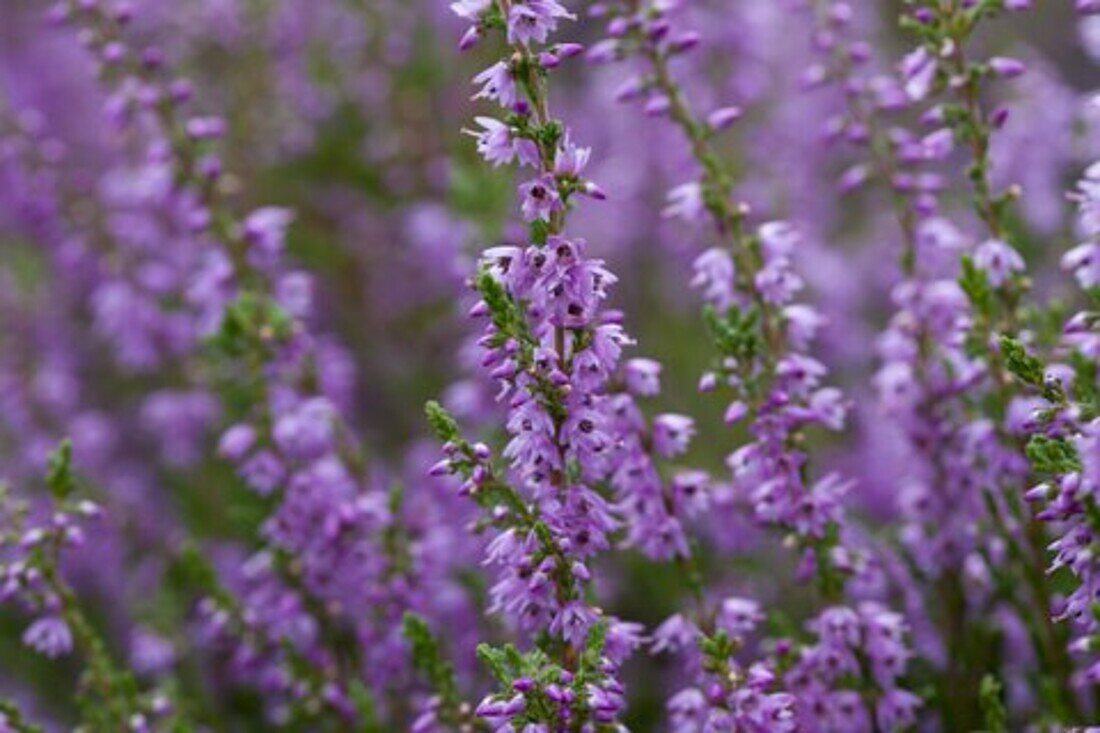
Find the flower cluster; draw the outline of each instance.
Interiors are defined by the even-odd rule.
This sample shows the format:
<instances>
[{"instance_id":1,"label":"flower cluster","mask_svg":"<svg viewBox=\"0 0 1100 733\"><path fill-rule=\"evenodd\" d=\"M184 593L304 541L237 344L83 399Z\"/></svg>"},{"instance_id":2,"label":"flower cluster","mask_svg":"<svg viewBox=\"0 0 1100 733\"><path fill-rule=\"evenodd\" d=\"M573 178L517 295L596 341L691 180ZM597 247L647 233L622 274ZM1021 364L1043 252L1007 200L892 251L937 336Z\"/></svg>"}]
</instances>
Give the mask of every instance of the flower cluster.
<instances>
[{"instance_id":1,"label":"flower cluster","mask_svg":"<svg viewBox=\"0 0 1100 733\"><path fill-rule=\"evenodd\" d=\"M1096 657L1099 627L1095 612L1099 569L1095 557L1098 527L1096 521L1100 435L1095 386L1090 378L1095 369L1098 339L1095 313L1086 309L1069 319L1062 333L1061 363L1046 365L1016 341L1005 338L1002 345L1010 372L1037 396L1026 423L1031 437L1026 451L1034 471L1043 481L1026 492L1027 500L1043 507L1036 517L1056 527L1049 548L1053 555L1048 573L1055 574L1066 568L1074 579L1074 590L1051 610L1057 619L1071 622L1075 638L1069 647L1082 661L1081 679L1086 686L1100 680L1100 663ZM1078 229L1085 240L1064 255L1061 262L1086 292L1096 289L1089 269L1095 269L1091 260L1099 231L1094 215L1097 202L1094 168L1089 168L1073 194L1078 206Z\"/></svg>"},{"instance_id":2,"label":"flower cluster","mask_svg":"<svg viewBox=\"0 0 1100 733\"><path fill-rule=\"evenodd\" d=\"M716 615L714 633L706 636L695 626L680 617L671 618L655 631L655 650L683 653L696 684L674 694L667 702L670 722L676 729L694 733L712 730L791 731L797 730L796 697L784 691L779 666L774 658L755 659L746 664L736 658L748 645L764 616L759 603L750 599L730 596L721 602Z\"/></svg>"},{"instance_id":3,"label":"flower cluster","mask_svg":"<svg viewBox=\"0 0 1100 733\"><path fill-rule=\"evenodd\" d=\"M560 18L573 18L559 3L545 2L456 3L455 12L474 23L466 38L502 21L513 54L477 75L478 97L496 102L508 112L507 120L479 117L478 152L492 165L517 161L536 170L535 176L519 186L522 218L530 224L531 245L493 247L485 251L476 287L481 297L470 313L489 322L479 343L485 351L480 363L499 385L498 399L507 402L506 428L510 438L501 455L510 463L509 482L496 489L507 492L513 505L494 510L493 522L505 526L487 547L488 561L501 567L489 610L504 611L531 634L546 633L563 646L555 666L538 649L525 659L524 676L511 680L514 697L489 697L476 711L495 726L519 726L518 719L545 729L616 721L623 706L623 687L616 677L617 668L636 643L618 643L619 653L602 655L593 669L575 668L578 654L600 655L606 635L621 636L614 620L610 629L586 599L593 556L608 549L620 521L609 501L595 488L612 475L620 440L614 431L615 402L606 392L628 339L619 316L602 305L617 279L600 260L588 257L586 242L563 234L566 214L574 196L604 197L598 186L583 176L591 151L577 146L566 125L550 116L546 95L547 73L581 49L576 44L546 45ZM477 496L493 489L496 481L485 446L456 446L449 440L452 451L440 470L466 470L465 492ZM660 448L676 452L690 437L690 426L678 426L686 434L675 437L666 426Z\"/></svg>"},{"instance_id":4,"label":"flower cluster","mask_svg":"<svg viewBox=\"0 0 1100 733\"><path fill-rule=\"evenodd\" d=\"M708 305L707 320L721 358L701 379L700 388L708 392L721 385L734 393L725 413L725 423L732 426L749 418L752 439L727 457L735 491L744 496L760 522L779 526L792 533L804 553L804 568L836 591L836 570L852 572L852 561L832 551L849 483L833 473L811 482L807 480L805 452L796 447L805 428L816 425L835 431L843 428L848 404L840 391L823 383L828 369L808 351L825 319L812 307L794 300L805 284L793 266L803 239L796 226L784 221L766 222L750 233L747 226L749 206L734 203L731 176L712 150L712 137L737 119L736 107L719 108L703 122L696 118L670 71L671 60L698 46L697 33L674 31L670 8L658 3L598 5L597 13L607 17L609 36L588 54L597 62L634 56L644 59L646 71L626 82L632 93L619 96L623 102L646 96L646 114L671 117L690 143L700 178L672 189L665 215L697 224L708 218L725 241L724 246L711 248L696 257L691 285L701 291Z\"/></svg>"},{"instance_id":5,"label":"flower cluster","mask_svg":"<svg viewBox=\"0 0 1100 733\"><path fill-rule=\"evenodd\" d=\"M14 0L0 9L0 391L0 731L282 730L543 733L1003 730L1088 729L1100 715L1100 162L1100 107L1084 65L1100 60L1100 3L1077 0L1075 16L1026 0L687 2L683 0L267 0L55 0L49 10Z\"/></svg>"},{"instance_id":6,"label":"flower cluster","mask_svg":"<svg viewBox=\"0 0 1100 733\"><path fill-rule=\"evenodd\" d=\"M893 730L906 728L914 723L921 703L920 698L897 685L911 655L905 644L906 626L901 616L869 601L858 608L834 607L825 610L808 624L819 640L802 650L797 660L785 674L785 684L798 695L800 720L805 729L844 731ZM859 680L859 686L847 687L845 680Z\"/></svg>"},{"instance_id":7,"label":"flower cluster","mask_svg":"<svg viewBox=\"0 0 1100 733\"><path fill-rule=\"evenodd\" d=\"M172 703L162 691L140 694L130 671L116 664L80 607L74 591L61 574L63 555L70 555L85 544L85 525L100 518L103 510L92 501L80 498L81 487L73 465L72 445L65 441L50 457L46 483L51 499L41 511L11 498L6 487L0 486L0 498L5 506L0 539L0 602L20 604L36 617L21 635L25 646L50 659L70 655L76 648L86 661L87 668L80 685L79 698L94 726L143 732L153 730L155 724L171 725Z\"/></svg>"}]
</instances>

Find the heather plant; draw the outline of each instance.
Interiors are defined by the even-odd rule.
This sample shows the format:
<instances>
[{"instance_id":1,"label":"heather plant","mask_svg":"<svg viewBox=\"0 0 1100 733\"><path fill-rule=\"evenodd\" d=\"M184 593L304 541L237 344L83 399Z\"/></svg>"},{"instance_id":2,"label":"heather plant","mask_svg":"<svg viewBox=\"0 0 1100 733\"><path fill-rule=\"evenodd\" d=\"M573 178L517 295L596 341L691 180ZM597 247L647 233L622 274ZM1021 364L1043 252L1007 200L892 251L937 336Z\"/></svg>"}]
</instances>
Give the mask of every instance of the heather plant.
<instances>
[{"instance_id":1,"label":"heather plant","mask_svg":"<svg viewBox=\"0 0 1100 733\"><path fill-rule=\"evenodd\" d=\"M378 0L198 0L182 4L140 0L10 0L0 17L0 731L497 731L518 733L1071 730L1100 725L1100 404L1100 104L1095 81L1100 4L1086 0L776 0Z\"/></svg>"}]
</instances>

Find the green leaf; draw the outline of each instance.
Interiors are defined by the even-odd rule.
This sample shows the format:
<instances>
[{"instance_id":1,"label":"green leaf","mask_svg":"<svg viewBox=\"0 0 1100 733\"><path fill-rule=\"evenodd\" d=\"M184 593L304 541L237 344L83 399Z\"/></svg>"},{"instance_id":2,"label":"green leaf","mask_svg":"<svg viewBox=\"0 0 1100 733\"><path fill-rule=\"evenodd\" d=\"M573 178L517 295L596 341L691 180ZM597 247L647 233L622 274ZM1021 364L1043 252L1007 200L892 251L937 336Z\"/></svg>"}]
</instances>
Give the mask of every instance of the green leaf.
<instances>
[{"instance_id":1,"label":"green leaf","mask_svg":"<svg viewBox=\"0 0 1100 733\"><path fill-rule=\"evenodd\" d=\"M977 268L970 257L962 257L962 274L959 280L959 284L967 296L975 310L987 318L992 318L995 308L995 297L993 289L984 272Z\"/></svg>"},{"instance_id":2,"label":"green leaf","mask_svg":"<svg viewBox=\"0 0 1100 733\"><path fill-rule=\"evenodd\" d=\"M264 347L271 341L282 341L289 337L293 331L294 322L290 315L267 294L244 290L226 310L218 331L208 340L211 346L229 355L238 357Z\"/></svg>"},{"instance_id":3,"label":"green leaf","mask_svg":"<svg viewBox=\"0 0 1100 733\"><path fill-rule=\"evenodd\" d=\"M1037 435L1032 437L1026 448L1026 452L1034 470L1038 473L1058 476L1079 471L1082 467L1078 453L1074 445L1065 439Z\"/></svg>"},{"instance_id":4,"label":"green leaf","mask_svg":"<svg viewBox=\"0 0 1100 733\"><path fill-rule=\"evenodd\" d=\"M14 703L6 699L0 698L0 722L8 726L13 733L42 733L42 728L28 722L19 707Z\"/></svg>"},{"instance_id":5,"label":"green leaf","mask_svg":"<svg viewBox=\"0 0 1100 733\"><path fill-rule=\"evenodd\" d=\"M378 721L377 716L376 704L370 692L360 679L352 679L349 688L349 695L358 715L359 721L357 730L361 733L384 733L385 729Z\"/></svg>"},{"instance_id":6,"label":"green leaf","mask_svg":"<svg viewBox=\"0 0 1100 733\"><path fill-rule=\"evenodd\" d=\"M708 305L704 308L703 318L714 339L717 350L724 356L732 357L740 361L750 362L759 351L760 338L759 333L759 313L753 308L744 313L731 308L724 317L720 316L714 308Z\"/></svg>"},{"instance_id":7,"label":"green leaf","mask_svg":"<svg viewBox=\"0 0 1100 733\"><path fill-rule=\"evenodd\" d=\"M459 440L460 434L458 424L451 414L436 401L432 400L425 404L425 412L428 422L439 439L445 443Z\"/></svg>"},{"instance_id":8,"label":"green leaf","mask_svg":"<svg viewBox=\"0 0 1100 733\"><path fill-rule=\"evenodd\" d=\"M482 271L477 278L476 286L488 308L493 322L499 331L505 334L511 334L515 311L515 307L503 286L492 274L486 271Z\"/></svg>"},{"instance_id":9,"label":"green leaf","mask_svg":"<svg viewBox=\"0 0 1100 733\"><path fill-rule=\"evenodd\" d=\"M581 668L584 673L595 674L600 671L600 663L604 650L609 630L609 625L606 620L601 620L590 628L587 638L584 651L581 658Z\"/></svg>"},{"instance_id":10,"label":"green leaf","mask_svg":"<svg viewBox=\"0 0 1100 733\"><path fill-rule=\"evenodd\" d=\"M529 233L532 243L541 246L546 244L551 231L549 223L540 219L538 219L530 223L529 228Z\"/></svg>"},{"instance_id":11,"label":"green leaf","mask_svg":"<svg viewBox=\"0 0 1100 733\"><path fill-rule=\"evenodd\" d=\"M414 613L406 613L403 620L403 633L411 647L413 667L426 677L434 691L448 704L458 702L458 689L453 665L445 659L440 643L432 633L426 621Z\"/></svg>"},{"instance_id":12,"label":"green leaf","mask_svg":"<svg viewBox=\"0 0 1100 733\"><path fill-rule=\"evenodd\" d=\"M730 659L736 651L736 642L723 630L719 630L711 636L702 636L699 641L699 646L705 658L703 662L704 669L715 674L724 674L728 668Z\"/></svg>"},{"instance_id":13,"label":"green leaf","mask_svg":"<svg viewBox=\"0 0 1100 733\"><path fill-rule=\"evenodd\" d=\"M988 674L982 679L979 696L979 704L982 711L984 722L984 729L992 733L1006 733L1008 729L1007 725L1008 717L1002 698L1002 685L993 675Z\"/></svg>"},{"instance_id":14,"label":"green leaf","mask_svg":"<svg viewBox=\"0 0 1100 733\"><path fill-rule=\"evenodd\" d=\"M49 458L47 475L46 480L48 488L57 501L63 501L70 497L76 488L76 481L72 466L72 444L70 439L64 439Z\"/></svg>"},{"instance_id":15,"label":"green leaf","mask_svg":"<svg viewBox=\"0 0 1100 733\"><path fill-rule=\"evenodd\" d=\"M1027 353L1025 347L1018 341L1007 336L1002 336L1000 340L1001 350L1004 357L1008 370L1024 383L1041 388L1044 383L1044 368L1041 360Z\"/></svg>"},{"instance_id":16,"label":"green leaf","mask_svg":"<svg viewBox=\"0 0 1100 733\"><path fill-rule=\"evenodd\" d=\"M497 649L486 643L482 643L477 646L477 656L490 670L500 683L505 686L510 686L515 678L515 672L509 663L509 656L506 649Z\"/></svg>"}]
</instances>

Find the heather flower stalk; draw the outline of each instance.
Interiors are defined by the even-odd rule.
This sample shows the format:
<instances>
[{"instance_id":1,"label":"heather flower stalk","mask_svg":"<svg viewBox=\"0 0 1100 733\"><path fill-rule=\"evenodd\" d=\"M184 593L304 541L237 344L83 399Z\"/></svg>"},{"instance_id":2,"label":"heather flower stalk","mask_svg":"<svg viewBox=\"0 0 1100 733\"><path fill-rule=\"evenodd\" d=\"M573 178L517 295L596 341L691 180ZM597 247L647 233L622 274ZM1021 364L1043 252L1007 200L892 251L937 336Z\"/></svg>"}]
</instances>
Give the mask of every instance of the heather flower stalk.
<instances>
[{"instance_id":1,"label":"heather flower stalk","mask_svg":"<svg viewBox=\"0 0 1100 733\"><path fill-rule=\"evenodd\" d=\"M42 215L44 206L63 207L65 194L52 168L57 166L55 147L49 140L37 140L32 124L15 120L14 128L7 139L23 168L27 188L25 195L35 204L27 218L41 228L42 242L52 248L50 254L58 263L55 302L60 302L78 312L95 298L95 289L81 275L86 274L87 264L79 262L82 257L91 259L91 251L73 250L75 227L68 212L55 210L56 219L48 219ZM280 639L271 638L269 631L248 620L236 598L216 584L206 560L196 553L183 551L177 563L188 567L188 577L197 578L196 587L210 595L199 604L199 615L207 619L219 635L261 647L261 652L275 658L287 654ZM70 412L44 419L47 411L35 405L34 389L27 395L6 394L8 413L14 429L31 430L28 419L37 418L44 424L33 426L47 435L60 424L79 425L92 421L92 426L102 419L93 413L81 413L72 405ZM72 624L66 624L63 615L43 619L28 634L28 638L45 645L73 638L72 628L86 629L85 638L90 633L87 623L79 618ZM331 684L305 660L300 659L290 667L296 677L306 673L301 685L319 698ZM99 483L109 486L113 479L123 480L128 465L126 456L112 456L104 445L99 455L91 456L97 466L120 463L115 472L96 476ZM68 599L74 607L76 598L67 587L56 591L56 597ZM298 705L290 716L316 718L316 712L306 715L304 705ZM127 368L126 350L124 346L115 355L123 369ZM34 344L20 344L24 357L33 355ZM88 641L88 646L102 655L102 645ZM8 376L5 383L18 386L18 378ZM95 541L105 541L106 532L99 531ZM169 409L178 410L185 406L175 401ZM121 421L112 429L123 430L126 423ZM45 651L52 655L56 646L45 646ZM153 393L149 403L154 403L159 393ZM143 508L151 512L156 510L152 505ZM72 265L73 259L85 267ZM111 573L111 568L103 567L105 573ZM40 357L49 360L48 352ZM38 441L29 441L34 448Z\"/></svg>"},{"instance_id":2,"label":"heather flower stalk","mask_svg":"<svg viewBox=\"0 0 1100 733\"><path fill-rule=\"evenodd\" d=\"M621 316L601 308L615 277L597 260L586 257L586 242L565 235L566 217L575 196L604 198L598 186L583 176L591 151L578 147L564 123L551 116L547 77L561 62L582 50L575 44L548 42L560 21L574 16L555 0L457 2L451 7L471 25L462 43L465 48L491 30L503 30L511 54L476 76L477 97L496 102L508 113L504 120L478 117L477 151L493 165L514 161L534 169L534 177L519 186L522 217L528 223L531 245L492 247L483 254L483 268L475 283L480 298L470 315L490 321L480 342L485 354L482 363L500 385L499 399L507 400L509 442L501 454L512 463L507 475L498 474L489 446L463 441L453 420L436 403L429 404L429 417L444 444L446 456L435 471L462 475L462 490L487 510L487 523L499 532L487 547L487 562L502 567L489 611L503 612L540 643L528 653L482 646L478 653L508 690L485 698L475 712L493 726L543 730L616 730L625 692L617 668L639 643L636 626L607 618L591 601L591 558L610 547L610 535L621 525L612 506L594 487L611 477L615 462L614 400L606 391L624 345L632 343L620 326ZM689 423L667 419L656 445L668 455L680 452L693 433Z\"/></svg>"},{"instance_id":3,"label":"heather flower stalk","mask_svg":"<svg viewBox=\"0 0 1100 733\"><path fill-rule=\"evenodd\" d=\"M1095 550L1100 528L1100 508L1096 500L1100 448L1096 377L1096 365L1100 335L1095 311L1082 310L1066 322L1055 356L1061 361L1048 365L1011 336L1002 336L1001 343L1007 367L1022 386L1040 399L1029 425L1030 438L1026 450L1034 473L1043 481L1026 492L1027 501L1043 507L1035 517L1051 525L1054 539L1047 548L1054 553L1048 571L1053 576L1066 567L1077 581L1072 592L1052 609L1056 620L1070 623L1074 637L1069 647L1081 668L1077 681L1082 687L1100 685L1100 620L1097 616L1096 597L1098 567ZM1096 216L1099 178L1095 166L1089 168L1071 196L1079 206L1078 229L1084 240L1062 257L1062 267L1071 273L1092 303L1100 303L1097 272L1100 252L1100 227Z\"/></svg>"},{"instance_id":4,"label":"heather flower stalk","mask_svg":"<svg viewBox=\"0 0 1100 733\"><path fill-rule=\"evenodd\" d=\"M907 58L903 68L917 99L937 89L948 89L956 100L936 106L929 116L952 130L957 141L969 149L970 161L967 174L973 194L973 207L989 238L962 259L962 273L959 282L971 306L963 345L968 354L986 362L976 361L973 384L989 391L985 404L971 402L969 407L979 413L974 425L986 435L986 455L961 469L978 473L985 462L996 470L977 477L987 518L1002 543L1001 558L987 556L984 561L995 577L1017 572L1032 595L1028 600L1011 593L1011 601L1031 634L1031 640L1044 668L1054 716L1063 723L1079 720L1078 701L1070 683L1071 665L1065 651L1064 633L1049 622L1054 603L1049 582L1044 573L1047 540L1036 515L1021 507L1020 496L1005 490L1028 480L1022 459L1019 421L1014 415L1029 408L1011 389L1012 354L1003 350L1026 325L1021 305L1031 283L1024 277L1025 263L1012 244L1007 214L1021 192L1015 186L998 193L992 183L991 139L1008 114L1006 110L985 111L980 98L983 82L991 78L1013 79L1024 73L1024 64L1007 57L994 57L982 64L968 60L965 46L980 22L1007 9L1026 10L1030 3L979 2L968 6L955 3L921 6L904 20L922 38L922 46Z\"/></svg>"},{"instance_id":5,"label":"heather flower stalk","mask_svg":"<svg viewBox=\"0 0 1100 733\"><path fill-rule=\"evenodd\" d=\"M932 182L913 208L895 208L905 246L901 265L908 279L895 289L892 297L901 308L881 342L886 361L876 378L886 413L896 419L927 467L911 471L901 508L913 519L900 535L918 573L936 580L944 608L932 616L940 624L947 649L959 649L972 634L987 634L973 598L969 603L962 583L964 576L991 572L999 586L1008 577L1000 565L1019 571L1033 591L1036 608L1020 607L1015 593L1007 594L1031 632L1031 640L1061 688L1066 690L1066 660L1057 635L1043 619L1050 595L1041 572L1043 540L1032 524L1025 540L1016 536L1017 515L1003 518L1016 500L1011 496L1006 503L983 490L981 496L972 490L973 482L1014 483L1020 470L1011 434L1004 449L989 444L997 438L985 420L967 417L966 392L981 384L984 372L970 358L982 336L973 337L970 311L963 288L973 301L980 268L1001 291L1010 313L1016 306L1007 282L1013 269L1023 269L1019 256L998 239L986 241L964 265L962 287L943 276L945 260L961 247L964 236L937 213L935 194L943 185L938 173L903 177ZM844 89L851 119L844 128L859 133L848 137L870 148L870 163L857 165L860 183L869 168L897 191L900 187L899 165L942 159L952 152L954 139L968 144L976 161L970 169L977 211L996 238L1003 235L1002 212L1015 195L1014 190L995 196L990 182L992 125L977 102L977 82L989 72L1012 78L1023 71L1018 62L998 57L987 66L968 68L961 55L962 37L992 7L946 5L914 12L915 25L935 26L936 13L959 13L958 37L952 46L955 73L946 85L959 91L963 104L932 108L921 121L942 127L920 139L891 129L889 148L876 145L874 119L861 114L859 81L848 81ZM947 702L949 719L960 725L978 690L984 663L973 653L948 653L941 697ZM908 56L901 68L906 99L892 101L881 109L888 112L925 99L938 83L936 58L946 55L932 43ZM844 26L834 7L818 9L825 26L815 40L834 51L835 72L844 75L854 54L837 45L833 30ZM989 518L1000 542L987 549L975 544L972 524L985 513ZM980 475L981 465L1000 453L1001 468L988 479ZM1074 720L1072 692L1062 692L1062 720ZM982 441L984 453L974 452L975 438ZM890 82L877 84L880 89L898 88ZM1003 599L1003 591L991 596L996 603ZM1027 4L1015 4L1009 9L1024 10ZM813 75L823 80L828 75L821 70ZM941 20L945 28L955 21Z\"/></svg>"},{"instance_id":6,"label":"heather flower stalk","mask_svg":"<svg viewBox=\"0 0 1100 733\"><path fill-rule=\"evenodd\" d=\"M898 501L904 524L898 535L915 576L928 582L924 604L941 637L927 650L943 671L939 692L953 725L961 725L977 694L985 663L978 654L951 654L971 639L991 637L976 603L967 604L963 583L981 567L994 564L974 539L973 524L985 511L985 505L971 487L979 459L972 446L983 428L969 419L958 403L980 376L961 351L970 317L964 292L951 277L964 235L939 213L938 197L944 186L944 175L919 168L950 156L955 146L953 131L945 125L921 137L895 126L884 131L887 116L923 101L931 81L912 54L902 65L903 78L857 75L857 67L868 64L869 46L846 38L853 10L846 2L815 2L815 45L829 57L825 64L806 73L815 85L829 81L841 86L845 108L838 122L829 121L830 132L866 149L866 158L842 176L842 192L876 179L889 189L902 242L900 265L902 277L890 294L898 309L879 342L883 363L875 377L884 418L894 421L907 440L910 462ZM938 112L926 115L926 122L938 123Z\"/></svg>"},{"instance_id":7,"label":"heather flower stalk","mask_svg":"<svg viewBox=\"0 0 1100 733\"><path fill-rule=\"evenodd\" d=\"M887 115L905 110L911 103L902 85L893 75L876 71L873 45L856 36L856 9L846 0L813 0L807 9L811 16L811 44L822 59L806 69L802 80L807 89L813 90L826 85L834 87L843 101L842 111L825 121L824 132L829 142L842 141L866 151L866 159L852 164L840 176L836 184L840 193L848 194L876 182L889 191L893 212L902 234L903 247L900 259L903 271L911 274L917 266L918 223L936 209L935 195L942 185L941 177L920 172L920 164L947 155L953 146L945 142L943 134L921 140L906 139L900 128L888 126Z\"/></svg>"},{"instance_id":8,"label":"heather flower stalk","mask_svg":"<svg viewBox=\"0 0 1100 733\"><path fill-rule=\"evenodd\" d=\"M28 721L16 704L0 698L0 725L10 730L14 733L44 733L42 728Z\"/></svg>"},{"instance_id":9,"label":"heather flower stalk","mask_svg":"<svg viewBox=\"0 0 1100 733\"><path fill-rule=\"evenodd\" d=\"M45 657L53 659L67 655L75 649L84 659L85 667L77 692L84 721L97 730L150 730L155 721L171 713L171 707L166 697L158 693L141 694L131 671L118 665L111 656L103 639L84 613L74 591L61 573L62 553L80 547L85 541L84 524L99 517L102 510L93 502L78 498L78 481L73 469L71 443L65 441L51 457L46 482L52 498L49 516L40 520L31 516L27 508L7 496L5 487L0 486L0 503L5 513L0 542L0 601L20 604L38 617L23 633L23 643Z\"/></svg>"},{"instance_id":10,"label":"heather flower stalk","mask_svg":"<svg viewBox=\"0 0 1100 733\"><path fill-rule=\"evenodd\" d=\"M360 453L339 413L339 384L330 384L325 346L304 326L311 309L311 285L307 275L282 269L282 259L290 212L276 207L261 208L239 220L226 198L222 165L208 142L221 136L225 124L216 117L187 116L183 109L191 95L185 80L167 80L160 54L154 48L137 53L126 47L121 30L131 21L127 10L107 11L94 3L63 6L57 17L84 24L92 50L102 57L105 75L116 86L115 111L124 119L150 112L154 135L148 151L168 162L175 180L167 194L181 202L204 251L188 290L208 312L206 336L227 377L241 368L249 391L246 419L223 432L219 454L236 464L242 480L261 496L279 497L261 531L268 545L243 568L245 614L214 599L201 608L216 638L236 627L245 646L233 661L243 678L258 667L269 670L262 677L276 697L289 699L292 709L325 710L345 727L358 717L352 680L359 668L369 669L380 694L385 694L404 645L398 626L410 587L399 576L417 570L393 555L402 543L391 541L400 508L391 506L390 497L361 488L366 479ZM251 638L280 640L247 649ZM377 613L361 616L355 608L374 607Z\"/></svg>"},{"instance_id":11,"label":"heather flower stalk","mask_svg":"<svg viewBox=\"0 0 1100 733\"><path fill-rule=\"evenodd\" d=\"M1100 3L1072 1L1082 23L1033 0L686 2L682 0L370 0L209 1L57 0L46 18L31 0L10 0L0 10L0 483L0 559L0 731L251 729L341 731L808 733L1088 727L1100 713L1100 505L1100 162L1100 102L1080 103L1100 51ZM709 339L690 326L699 295ZM659 360L628 352L640 335ZM451 37L477 68L448 57Z\"/></svg>"},{"instance_id":12,"label":"heather flower stalk","mask_svg":"<svg viewBox=\"0 0 1100 733\"><path fill-rule=\"evenodd\" d=\"M801 284L789 263L800 237L790 225L778 221L765 224L753 235L746 230L747 206L733 206L733 178L712 147L712 137L741 114L726 107L710 115L705 123L695 116L670 71L670 60L697 44L697 34L676 32L662 6L633 4L597 6L596 13L609 16L609 38L590 51L590 58L601 61L637 54L648 62L648 73L628 80L622 99L644 98L646 114L670 117L681 129L702 172L700 181L674 190L669 211L690 221L707 212L729 250L711 249L696 261L696 281L711 304L707 317L724 357L719 370L704 377L703 388L712 390L719 377L739 393L725 415L730 425L750 417L757 441L729 456L735 482L744 483L752 498L758 519L785 527L817 572L826 599L836 600L843 591L841 574L856 571L855 557L839 546L841 501L849 486L832 474L807 487L801 428L814 422L838 431L843 425L845 407L837 389L818 387L826 368L804 353L821 318L810 308L790 303ZM743 690L722 688L740 675L727 670L730 638L720 624L716 635L703 634L699 642L703 651L716 646L724 651L700 667L699 687L708 691L706 695L686 690L669 703L675 719L684 726L686 710L699 725L720 725L728 717L739 725L779 730L827 717L841 729L869 729L872 714L885 730L910 724L921 701L895 684L910 655L903 643L904 625L895 614L888 647L868 647L872 660L889 660L895 671L867 679L865 694L850 689L816 659L829 656L827 642L801 648L783 640L793 665L782 678L784 688L796 694L771 697L763 721L741 711L737 698L766 690L772 682ZM662 647L677 646L672 640L698 634L685 619L673 617L656 633ZM850 609L833 606L808 626L814 632L836 614L853 614ZM848 642L858 646L861 632L854 630ZM792 663L779 661L775 667L782 673ZM724 602L738 607L738 598Z\"/></svg>"},{"instance_id":13,"label":"heather flower stalk","mask_svg":"<svg viewBox=\"0 0 1100 733\"><path fill-rule=\"evenodd\" d=\"M700 179L671 191L668 213L693 222L706 215L727 245L704 252L696 261L693 285L701 289L708 304L707 319L722 357L716 369L704 376L700 387L708 391L721 383L733 388L735 396L726 413L727 425L749 420L756 439L728 458L736 483L753 498L757 519L786 528L812 573L817 575L826 598L837 599L842 590L842 551L837 551L841 500L850 485L833 474L808 485L801 433L804 427L815 423L836 431L842 427L847 405L837 389L820 386L827 369L805 352L822 319L811 307L791 302L803 283L793 270L791 258L801 239L796 229L784 222L768 222L752 233L747 229L748 206L733 204L733 177L713 148L712 137L737 117L718 109L705 123L691 110L680 86L672 79L669 64L674 57L695 47L698 37L692 32L675 32L664 10L656 5L631 3L597 5L596 13L608 16L609 37L591 50L588 57L599 62L636 55L646 60L648 72L630 79L624 101L643 97L647 114L669 117L682 131L701 170Z\"/></svg>"}]
</instances>

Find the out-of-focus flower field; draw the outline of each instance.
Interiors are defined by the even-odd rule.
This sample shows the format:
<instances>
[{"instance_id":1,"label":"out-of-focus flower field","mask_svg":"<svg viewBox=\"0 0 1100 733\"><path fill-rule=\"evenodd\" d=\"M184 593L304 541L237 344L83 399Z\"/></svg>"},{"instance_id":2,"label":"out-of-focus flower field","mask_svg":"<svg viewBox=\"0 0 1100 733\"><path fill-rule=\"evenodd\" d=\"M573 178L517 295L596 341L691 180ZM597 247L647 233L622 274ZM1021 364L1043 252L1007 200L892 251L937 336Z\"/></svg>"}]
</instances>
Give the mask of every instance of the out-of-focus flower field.
<instances>
[{"instance_id":1,"label":"out-of-focus flower field","mask_svg":"<svg viewBox=\"0 0 1100 733\"><path fill-rule=\"evenodd\" d=\"M1100 2L1084 0L3 0L0 4L0 733L39 731L496 731L516 733L859 731L1065 731L1100 722Z\"/></svg>"}]
</instances>

